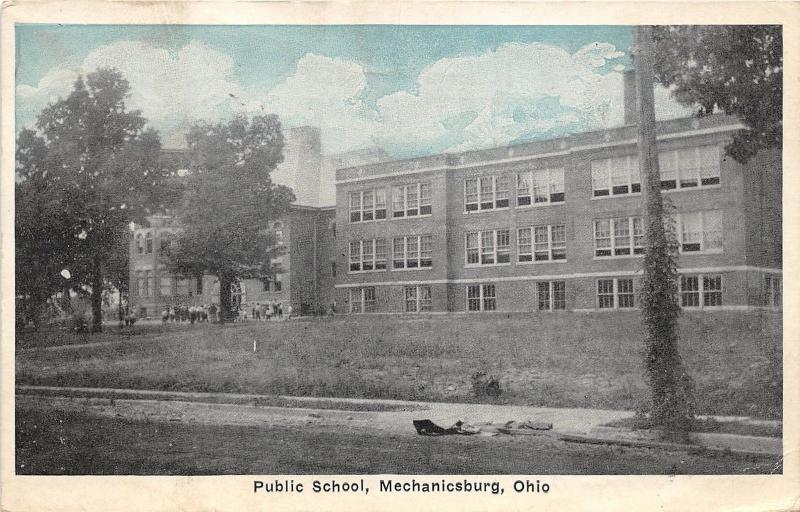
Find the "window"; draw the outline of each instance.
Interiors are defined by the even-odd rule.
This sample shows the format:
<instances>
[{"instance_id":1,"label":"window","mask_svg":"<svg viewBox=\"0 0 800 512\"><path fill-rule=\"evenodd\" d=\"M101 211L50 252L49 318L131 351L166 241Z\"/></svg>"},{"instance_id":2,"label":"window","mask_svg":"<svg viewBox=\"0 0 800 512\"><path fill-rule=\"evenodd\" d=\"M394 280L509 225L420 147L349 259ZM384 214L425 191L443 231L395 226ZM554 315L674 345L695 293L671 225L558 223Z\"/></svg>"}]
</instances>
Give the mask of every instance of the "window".
<instances>
[{"instance_id":1,"label":"window","mask_svg":"<svg viewBox=\"0 0 800 512\"><path fill-rule=\"evenodd\" d=\"M277 245L282 246L284 245L283 226L282 222L275 222L273 225L273 231L275 239Z\"/></svg>"},{"instance_id":2,"label":"window","mask_svg":"<svg viewBox=\"0 0 800 512\"><path fill-rule=\"evenodd\" d=\"M147 271L146 273L147 277L147 281L146 296L151 296L155 295L155 288L154 284L155 279L154 276L153 271Z\"/></svg>"},{"instance_id":3,"label":"window","mask_svg":"<svg viewBox=\"0 0 800 512\"><path fill-rule=\"evenodd\" d=\"M143 238L141 233L138 233L135 238L136 238L136 250L137 254L143 254L144 252Z\"/></svg>"},{"instance_id":4,"label":"window","mask_svg":"<svg viewBox=\"0 0 800 512\"><path fill-rule=\"evenodd\" d=\"M682 213L675 216L675 223L679 241L680 252L721 252L723 248L722 217L720 210L709 210L705 211Z\"/></svg>"},{"instance_id":5,"label":"window","mask_svg":"<svg viewBox=\"0 0 800 512\"><path fill-rule=\"evenodd\" d=\"M168 254L171 247L172 238L172 234L168 232L162 232L160 235L160 255L165 256Z\"/></svg>"},{"instance_id":6,"label":"window","mask_svg":"<svg viewBox=\"0 0 800 512\"><path fill-rule=\"evenodd\" d=\"M280 292L282 289L282 281L276 279L274 282L274 291L276 292Z\"/></svg>"},{"instance_id":7,"label":"window","mask_svg":"<svg viewBox=\"0 0 800 512\"><path fill-rule=\"evenodd\" d=\"M185 296L189 295L189 279L179 278L176 283L176 295L181 295Z\"/></svg>"},{"instance_id":8,"label":"window","mask_svg":"<svg viewBox=\"0 0 800 512\"><path fill-rule=\"evenodd\" d=\"M172 296L172 279L169 275L164 275L159 278L160 284L160 289L159 294L166 297L168 296Z\"/></svg>"},{"instance_id":9,"label":"window","mask_svg":"<svg viewBox=\"0 0 800 512\"><path fill-rule=\"evenodd\" d=\"M517 174L517 206L527 206L533 204L542 204L561 203L565 201L564 180L564 168L556 169L541 169Z\"/></svg>"},{"instance_id":10,"label":"window","mask_svg":"<svg viewBox=\"0 0 800 512\"><path fill-rule=\"evenodd\" d=\"M386 199L385 190L381 189L369 190L350 192L349 196L350 206L350 222L352 223L373 221L386 219Z\"/></svg>"},{"instance_id":11,"label":"window","mask_svg":"<svg viewBox=\"0 0 800 512\"><path fill-rule=\"evenodd\" d=\"M495 285L489 284L482 285L467 285L467 311L492 311L496 310L496 304Z\"/></svg>"},{"instance_id":12,"label":"window","mask_svg":"<svg viewBox=\"0 0 800 512\"><path fill-rule=\"evenodd\" d=\"M145 275L143 272L137 272L137 285L138 295L141 297L147 296L147 283Z\"/></svg>"},{"instance_id":13,"label":"window","mask_svg":"<svg viewBox=\"0 0 800 512\"><path fill-rule=\"evenodd\" d=\"M153 236L152 232L147 232L145 237L146 251L145 249L146 254L152 254L153 250Z\"/></svg>"},{"instance_id":14,"label":"window","mask_svg":"<svg viewBox=\"0 0 800 512\"><path fill-rule=\"evenodd\" d=\"M565 285L565 281L552 281L548 282L541 282L537 283L538 299L538 310L543 311L562 310L566 309Z\"/></svg>"},{"instance_id":15,"label":"window","mask_svg":"<svg viewBox=\"0 0 800 512\"><path fill-rule=\"evenodd\" d=\"M782 292L781 294L782 285L781 278L773 275L765 275L765 290L764 305L779 308L782 306Z\"/></svg>"},{"instance_id":16,"label":"window","mask_svg":"<svg viewBox=\"0 0 800 512\"><path fill-rule=\"evenodd\" d=\"M662 190L668 190L703 187L719 185L720 181L720 165L719 148L715 146L698 147L667 151L659 153L660 182Z\"/></svg>"},{"instance_id":17,"label":"window","mask_svg":"<svg viewBox=\"0 0 800 512\"><path fill-rule=\"evenodd\" d=\"M486 210L509 207L509 198L510 180L508 176L485 176L478 178L472 178L466 179L464 183L465 199L465 211L469 212L480 210Z\"/></svg>"},{"instance_id":18,"label":"window","mask_svg":"<svg viewBox=\"0 0 800 512\"><path fill-rule=\"evenodd\" d=\"M365 287L363 288L351 288L349 292L350 313L364 313L375 312L376 308L376 304L375 287Z\"/></svg>"},{"instance_id":19,"label":"window","mask_svg":"<svg viewBox=\"0 0 800 512\"><path fill-rule=\"evenodd\" d=\"M603 257L624 256L644 254L645 250L645 241L643 221L641 217L623 217L619 218L595 220L594 228L595 257Z\"/></svg>"},{"instance_id":20,"label":"window","mask_svg":"<svg viewBox=\"0 0 800 512\"><path fill-rule=\"evenodd\" d=\"M685 308L704 307L711 307L723 305L722 294L722 277L718 275L707 275L705 276L680 276L679 291L681 306Z\"/></svg>"},{"instance_id":21,"label":"window","mask_svg":"<svg viewBox=\"0 0 800 512\"><path fill-rule=\"evenodd\" d=\"M393 198L393 217L398 218L428 215L432 214L431 197L431 183L417 183L408 185L394 187Z\"/></svg>"},{"instance_id":22,"label":"window","mask_svg":"<svg viewBox=\"0 0 800 512\"><path fill-rule=\"evenodd\" d=\"M564 225L548 225L523 228L518 229L518 261L522 262L560 260L566 260L566 237Z\"/></svg>"},{"instance_id":23,"label":"window","mask_svg":"<svg viewBox=\"0 0 800 512\"><path fill-rule=\"evenodd\" d=\"M404 288L405 296L405 312L424 312L431 311L431 286L408 286Z\"/></svg>"},{"instance_id":24,"label":"window","mask_svg":"<svg viewBox=\"0 0 800 512\"><path fill-rule=\"evenodd\" d=\"M465 257L466 265L482 265L505 264L510 263L510 231L507 229L477 232L467 232L465 235Z\"/></svg>"},{"instance_id":25,"label":"window","mask_svg":"<svg viewBox=\"0 0 800 512\"><path fill-rule=\"evenodd\" d=\"M635 300L633 280L626 278L621 278L617 279L601 279L597 281L597 307L600 309L626 309L635 307Z\"/></svg>"},{"instance_id":26,"label":"window","mask_svg":"<svg viewBox=\"0 0 800 512\"><path fill-rule=\"evenodd\" d=\"M387 269L387 251L385 239L370 239L366 240L358 240L350 242L350 272L381 271Z\"/></svg>"},{"instance_id":27,"label":"window","mask_svg":"<svg viewBox=\"0 0 800 512\"><path fill-rule=\"evenodd\" d=\"M591 161L593 197L615 196L642 192L638 160L637 156L625 156Z\"/></svg>"},{"instance_id":28,"label":"window","mask_svg":"<svg viewBox=\"0 0 800 512\"><path fill-rule=\"evenodd\" d=\"M393 241L393 269L403 269L432 268L432 235L417 235L415 236L396 237Z\"/></svg>"}]
</instances>

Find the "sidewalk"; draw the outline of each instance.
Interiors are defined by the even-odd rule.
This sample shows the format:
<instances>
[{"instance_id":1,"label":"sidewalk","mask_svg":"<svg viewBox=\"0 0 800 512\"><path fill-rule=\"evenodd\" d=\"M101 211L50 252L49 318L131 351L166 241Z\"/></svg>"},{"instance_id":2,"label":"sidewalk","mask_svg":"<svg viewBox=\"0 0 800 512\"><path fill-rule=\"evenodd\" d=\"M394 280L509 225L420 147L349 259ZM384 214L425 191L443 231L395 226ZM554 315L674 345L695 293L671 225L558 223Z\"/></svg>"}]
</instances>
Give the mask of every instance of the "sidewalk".
<instances>
[{"instance_id":1,"label":"sidewalk","mask_svg":"<svg viewBox=\"0 0 800 512\"><path fill-rule=\"evenodd\" d=\"M550 408L526 406L402 401L398 400L272 396L245 394L172 392L147 390L30 386L16 386L17 400L27 404L43 400L62 408L78 411L90 410L98 415L167 422L174 421L214 425L306 427L319 426L379 430L392 435L417 435L411 423L416 419L429 419L443 427L449 427L459 420L472 425L527 421L551 423L553 427L549 433L568 441L681 449L704 448L721 451L727 450L747 454L778 455L782 453L781 439L727 434L692 434L693 445L673 445L656 441L655 432L608 428L605 424L632 417L634 412L615 410ZM290 406L279 405L282 400Z\"/></svg>"}]
</instances>

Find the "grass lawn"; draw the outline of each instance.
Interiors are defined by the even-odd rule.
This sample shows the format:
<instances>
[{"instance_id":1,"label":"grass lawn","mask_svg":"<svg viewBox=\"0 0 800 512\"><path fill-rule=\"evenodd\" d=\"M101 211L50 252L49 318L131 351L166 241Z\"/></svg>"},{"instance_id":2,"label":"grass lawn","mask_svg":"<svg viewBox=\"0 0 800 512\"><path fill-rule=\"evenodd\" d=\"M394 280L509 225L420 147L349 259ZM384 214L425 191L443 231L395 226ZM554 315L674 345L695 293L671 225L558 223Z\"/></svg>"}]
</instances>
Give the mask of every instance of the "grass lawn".
<instances>
[{"instance_id":1,"label":"grass lawn","mask_svg":"<svg viewBox=\"0 0 800 512\"><path fill-rule=\"evenodd\" d=\"M17 474L86 474L187 475L220 474L612 474L711 474L782 473L781 459L718 454L671 452L660 450L570 444L547 438L502 436L493 438L452 436L436 437L382 435L369 431L328 428L299 429L268 427L221 426L114 419L52 409L16 407L16 447L15 468Z\"/></svg>"},{"instance_id":2,"label":"grass lawn","mask_svg":"<svg viewBox=\"0 0 800 512\"><path fill-rule=\"evenodd\" d=\"M88 337L89 342L122 341L118 343L54 350L18 350L15 367L19 384L302 395L309 396L386 398L439 401L490 401L547 406L633 409L647 396L642 363L642 328L638 311L615 314L452 315L429 317L367 316L268 323L182 326L136 326L134 332L122 335L109 328L109 332ZM780 418L782 397L782 317L773 313L716 312L683 314L680 325L681 354L695 381L699 413ZM475 398L471 376L480 370L499 378L502 391L500 398ZM74 334L22 333L17 340L18 347L73 343ZM258 340L258 351L253 353L253 341Z\"/></svg>"}]
</instances>

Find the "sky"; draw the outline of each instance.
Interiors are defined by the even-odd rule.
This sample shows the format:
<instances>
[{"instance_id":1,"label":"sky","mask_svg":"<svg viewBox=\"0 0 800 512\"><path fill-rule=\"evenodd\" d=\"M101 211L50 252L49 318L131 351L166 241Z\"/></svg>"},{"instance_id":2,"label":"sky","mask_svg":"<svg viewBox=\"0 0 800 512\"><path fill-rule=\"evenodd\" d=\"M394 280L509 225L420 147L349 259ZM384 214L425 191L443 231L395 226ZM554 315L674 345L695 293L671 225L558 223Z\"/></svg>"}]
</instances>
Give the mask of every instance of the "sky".
<instances>
[{"instance_id":1,"label":"sky","mask_svg":"<svg viewBox=\"0 0 800 512\"><path fill-rule=\"evenodd\" d=\"M381 25L319 26L54 25L17 24L16 115L17 129L32 127L43 106L69 94L77 77L101 67L117 67L132 85L127 107L138 109L160 133L164 147L183 147L186 130L197 120L224 121L239 113L276 113L286 127L310 125L320 127L324 153L331 154L378 146L397 158L500 146L622 124L622 70L630 68L631 26L425 26ZM683 117L692 111L674 102L666 89L656 89L657 118Z\"/></svg>"}]
</instances>

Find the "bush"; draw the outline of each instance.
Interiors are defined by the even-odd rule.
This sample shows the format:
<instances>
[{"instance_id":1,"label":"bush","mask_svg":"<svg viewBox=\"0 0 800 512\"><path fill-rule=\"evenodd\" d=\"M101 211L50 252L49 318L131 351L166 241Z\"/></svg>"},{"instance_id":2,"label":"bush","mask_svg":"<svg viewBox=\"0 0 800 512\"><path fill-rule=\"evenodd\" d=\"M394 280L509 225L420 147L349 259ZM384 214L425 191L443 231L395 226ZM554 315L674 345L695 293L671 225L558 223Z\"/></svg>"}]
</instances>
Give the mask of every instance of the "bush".
<instances>
[{"instance_id":1,"label":"bush","mask_svg":"<svg viewBox=\"0 0 800 512\"><path fill-rule=\"evenodd\" d=\"M494 375L489 375L483 371L478 371L471 376L472 387L475 397L480 398L489 397L494 398L499 397L502 393L499 380Z\"/></svg>"}]
</instances>

